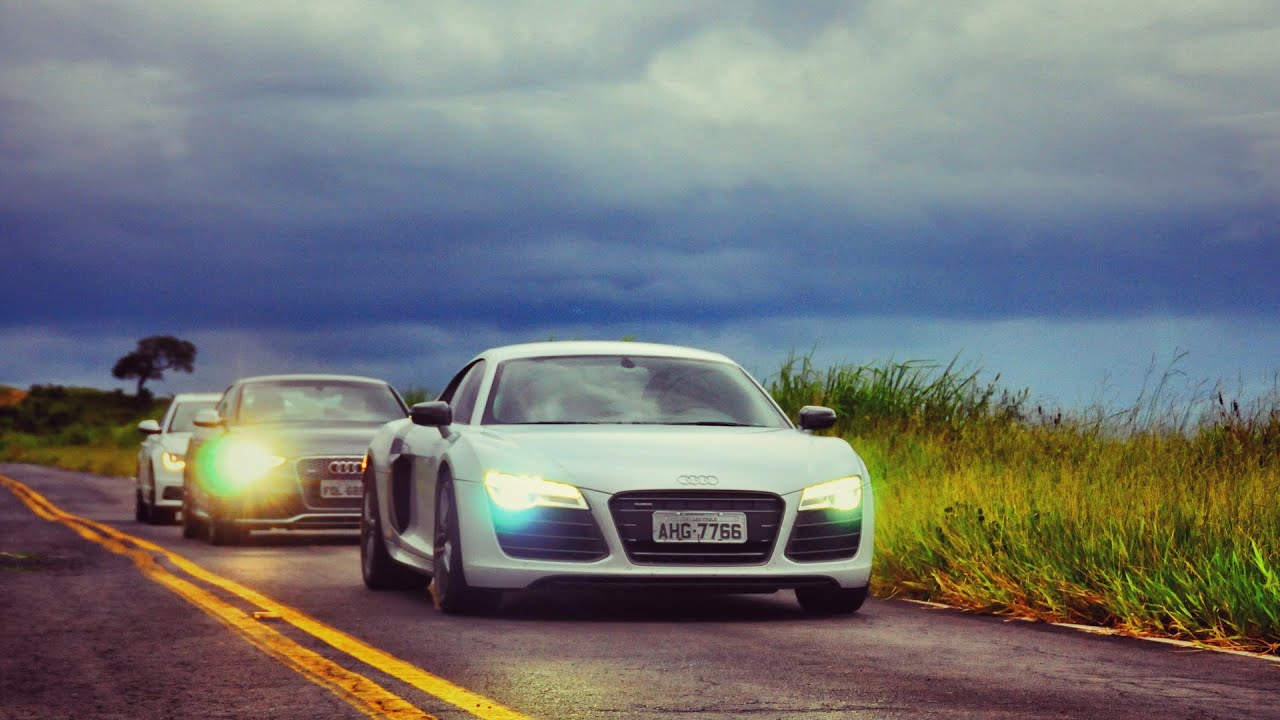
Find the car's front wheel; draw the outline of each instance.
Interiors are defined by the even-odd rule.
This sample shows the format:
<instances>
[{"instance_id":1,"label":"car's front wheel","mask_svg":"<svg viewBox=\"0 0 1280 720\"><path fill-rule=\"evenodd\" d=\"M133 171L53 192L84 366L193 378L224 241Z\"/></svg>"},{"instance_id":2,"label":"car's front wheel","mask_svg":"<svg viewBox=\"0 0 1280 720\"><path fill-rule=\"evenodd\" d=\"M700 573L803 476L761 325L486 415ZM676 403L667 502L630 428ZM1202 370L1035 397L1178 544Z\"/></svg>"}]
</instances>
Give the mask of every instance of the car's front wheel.
<instances>
[{"instance_id":1,"label":"car's front wheel","mask_svg":"<svg viewBox=\"0 0 1280 720\"><path fill-rule=\"evenodd\" d=\"M187 539L193 539L204 536L206 530L204 524L194 513L194 501L192 489L194 483L189 480L184 485L182 512L182 536Z\"/></svg>"},{"instance_id":2,"label":"car's front wheel","mask_svg":"<svg viewBox=\"0 0 1280 720\"><path fill-rule=\"evenodd\" d=\"M797 599L803 610L809 615L841 615L855 613L864 603L868 592L866 587L848 588L830 587L804 587L795 589Z\"/></svg>"},{"instance_id":3,"label":"car's front wheel","mask_svg":"<svg viewBox=\"0 0 1280 720\"><path fill-rule=\"evenodd\" d=\"M365 474L361 519L361 566L363 581L367 588L378 591L422 588L429 582L429 578L397 562L391 558L382 535L380 516L378 511L376 489L369 469Z\"/></svg>"},{"instance_id":4,"label":"car's front wheel","mask_svg":"<svg viewBox=\"0 0 1280 720\"><path fill-rule=\"evenodd\" d=\"M142 523L150 521L150 513L149 509L143 500L140 486L135 489L135 521Z\"/></svg>"},{"instance_id":5,"label":"car's front wheel","mask_svg":"<svg viewBox=\"0 0 1280 720\"><path fill-rule=\"evenodd\" d=\"M210 519L208 525L208 538L211 545L225 546L242 544L247 535L246 530L235 523L234 519L213 515Z\"/></svg>"},{"instance_id":6,"label":"car's front wheel","mask_svg":"<svg viewBox=\"0 0 1280 720\"><path fill-rule=\"evenodd\" d=\"M452 478L446 470L439 478L433 552L433 593L437 606L447 614L482 614L495 611L501 603L501 591L471 587L466 580L456 495Z\"/></svg>"}]
</instances>

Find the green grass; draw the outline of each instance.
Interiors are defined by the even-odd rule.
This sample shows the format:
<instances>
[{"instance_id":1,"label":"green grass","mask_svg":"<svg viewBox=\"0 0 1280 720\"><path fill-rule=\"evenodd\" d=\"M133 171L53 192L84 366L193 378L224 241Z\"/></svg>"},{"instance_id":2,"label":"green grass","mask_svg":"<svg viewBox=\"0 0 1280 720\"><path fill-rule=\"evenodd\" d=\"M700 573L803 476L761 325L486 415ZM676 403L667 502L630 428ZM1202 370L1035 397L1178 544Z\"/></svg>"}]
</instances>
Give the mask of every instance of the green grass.
<instances>
[{"instance_id":1,"label":"green grass","mask_svg":"<svg viewBox=\"0 0 1280 720\"><path fill-rule=\"evenodd\" d=\"M1134 633L1167 635L1217 645L1276 651L1280 644L1280 505L1280 412L1274 399L1246 411L1218 396L1196 406L1162 404L1167 378L1138 398L1141 406L1110 414L1094 411L1076 418L1027 408L1026 393L1008 393L978 379L978 373L918 362L813 369L807 358L790 358L770 385L775 397L792 414L804 403L834 406L844 419L839 430L863 456L872 474L878 504L874 592L943 602L971 609L1047 620L1098 624Z\"/></svg>"}]
</instances>

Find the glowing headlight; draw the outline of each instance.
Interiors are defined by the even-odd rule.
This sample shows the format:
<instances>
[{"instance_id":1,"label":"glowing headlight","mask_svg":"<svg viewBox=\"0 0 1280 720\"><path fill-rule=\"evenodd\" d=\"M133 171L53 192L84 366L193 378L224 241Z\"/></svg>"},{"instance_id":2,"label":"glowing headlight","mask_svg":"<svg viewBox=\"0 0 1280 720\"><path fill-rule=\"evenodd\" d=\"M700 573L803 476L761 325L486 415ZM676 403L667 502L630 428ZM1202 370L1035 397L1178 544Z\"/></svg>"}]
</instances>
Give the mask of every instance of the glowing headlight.
<instances>
[{"instance_id":1,"label":"glowing headlight","mask_svg":"<svg viewBox=\"0 0 1280 720\"><path fill-rule=\"evenodd\" d=\"M852 510L858 507L861 501L862 490L861 485L862 479L858 476L851 476L807 487L802 492L799 507L799 511L828 509L843 510Z\"/></svg>"},{"instance_id":2,"label":"glowing headlight","mask_svg":"<svg viewBox=\"0 0 1280 720\"><path fill-rule=\"evenodd\" d=\"M219 444L214 450L212 481L213 489L226 493L236 492L244 489L266 476L270 471L283 465L286 461L285 457L273 454L260 444L245 440L230 440Z\"/></svg>"},{"instance_id":3,"label":"glowing headlight","mask_svg":"<svg viewBox=\"0 0 1280 720\"><path fill-rule=\"evenodd\" d=\"M163 467L169 471L174 472L181 472L185 467L184 455L164 451L161 456Z\"/></svg>"},{"instance_id":4,"label":"glowing headlight","mask_svg":"<svg viewBox=\"0 0 1280 720\"><path fill-rule=\"evenodd\" d=\"M527 510L537 506L582 509L587 509L587 505L580 491L574 486L529 475L515 475L494 471L490 471L485 474L484 484L492 501L500 508L511 511Z\"/></svg>"}]
</instances>

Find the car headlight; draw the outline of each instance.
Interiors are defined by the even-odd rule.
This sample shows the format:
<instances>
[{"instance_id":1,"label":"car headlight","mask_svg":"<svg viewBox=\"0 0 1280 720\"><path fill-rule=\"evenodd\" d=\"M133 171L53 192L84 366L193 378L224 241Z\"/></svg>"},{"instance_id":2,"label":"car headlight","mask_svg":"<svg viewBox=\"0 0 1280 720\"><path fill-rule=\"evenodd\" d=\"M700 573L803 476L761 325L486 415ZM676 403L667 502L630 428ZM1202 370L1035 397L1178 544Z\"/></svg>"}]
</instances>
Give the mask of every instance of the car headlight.
<instances>
[{"instance_id":1,"label":"car headlight","mask_svg":"<svg viewBox=\"0 0 1280 720\"><path fill-rule=\"evenodd\" d=\"M171 472L181 472L185 467L185 463L184 456L180 454L163 451L161 457L164 468Z\"/></svg>"},{"instance_id":2,"label":"car headlight","mask_svg":"<svg viewBox=\"0 0 1280 720\"><path fill-rule=\"evenodd\" d=\"M484 484L492 501L500 508L510 511L525 510L540 506L562 508L587 509L587 504L579 489L569 484L544 479L538 476L510 474L496 471L488 471L484 477Z\"/></svg>"},{"instance_id":3,"label":"car headlight","mask_svg":"<svg viewBox=\"0 0 1280 720\"><path fill-rule=\"evenodd\" d=\"M849 511L855 509L860 505L862 494L862 479L858 476L850 476L806 487L802 492L799 507L799 511L829 509Z\"/></svg>"},{"instance_id":4,"label":"car headlight","mask_svg":"<svg viewBox=\"0 0 1280 720\"><path fill-rule=\"evenodd\" d=\"M222 494L229 494L241 491L249 487L286 462L286 457L273 454L264 446L254 441L231 439L220 443L211 449L212 460L208 477L211 489Z\"/></svg>"}]
</instances>

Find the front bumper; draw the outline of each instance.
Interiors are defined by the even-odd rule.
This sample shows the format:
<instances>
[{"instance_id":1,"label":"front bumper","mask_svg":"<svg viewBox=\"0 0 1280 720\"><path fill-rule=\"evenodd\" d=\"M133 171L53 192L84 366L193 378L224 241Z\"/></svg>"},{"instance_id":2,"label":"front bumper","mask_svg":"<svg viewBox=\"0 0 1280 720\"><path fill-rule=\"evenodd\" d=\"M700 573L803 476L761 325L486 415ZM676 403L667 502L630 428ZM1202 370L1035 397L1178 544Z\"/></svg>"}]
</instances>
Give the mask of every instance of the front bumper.
<instances>
[{"instance_id":1,"label":"front bumper","mask_svg":"<svg viewBox=\"0 0 1280 720\"><path fill-rule=\"evenodd\" d=\"M642 564L629 556L610 509L611 495L583 490L604 546L604 557L583 562L517 558L502 549L495 526L494 511L482 483L457 481L455 487L461 515L484 521L461 524L468 582L474 586L510 590L549 585L565 586L681 588L730 592L770 592L779 589L823 585L850 588L866 587L870 579L874 530L874 515L870 488L864 488L859 542L853 556L834 560L798 561L788 556L788 545L796 525L798 494L778 498L782 506L772 545L756 560L736 563L687 561L677 564Z\"/></svg>"},{"instance_id":2,"label":"front bumper","mask_svg":"<svg viewBox=\"0 0 1280 720\"><path fill-rule=\"evenodd\" d=\"M155 487L155 507L179 509L182 505L184 482L182 470L171 471L164 467L158 458L153 464L153 475L152 480Z\"/></svg>"},{"instance_id":3,"label":"front bumper","mask_svg":"<svg viewBox=\"0 0 1280 720\"><path fill-rule=\"evenodd\" d=\"M330 476L315 470L315 466L335 462L346 463L354 460L344 455L300 458L231 495L211 498L214 515L248 529L351 529L359 527L361 498L357 496L337 498L321 497L319 487L322 480L338 479L359 484L359 476Z\"/></svg>"}]
</instances>

